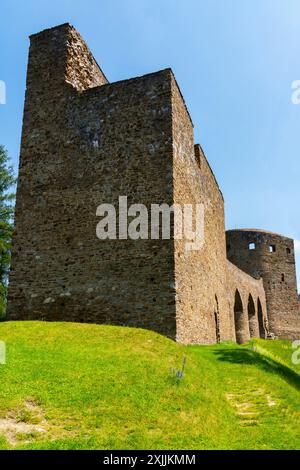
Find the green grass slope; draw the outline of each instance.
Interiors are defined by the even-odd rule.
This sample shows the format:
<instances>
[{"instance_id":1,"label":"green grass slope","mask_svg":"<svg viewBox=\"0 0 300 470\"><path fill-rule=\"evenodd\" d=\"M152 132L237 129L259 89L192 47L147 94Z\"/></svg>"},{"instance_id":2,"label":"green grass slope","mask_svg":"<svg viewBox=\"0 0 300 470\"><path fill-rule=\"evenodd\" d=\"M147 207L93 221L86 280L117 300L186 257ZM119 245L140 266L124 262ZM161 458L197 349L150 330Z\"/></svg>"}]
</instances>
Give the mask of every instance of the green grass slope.
<instances>
[{"instance_id":1,"label":"green grass slope","mask_svg":"<svg viewBox=\"0 0 300 470\"><path fill-rule=\"evenodd\" d=\"M36 322L0 322L0 340L6 342L7 354L6 364L0 365L0 449L296 449L300 449L299 418L300 366L291 365L292 348L288 342L257 341L258 351L251 350L252 345L240 346L230 343L212 346L181 346L157 334L144 330L95 325ZM187 358L184 377L177 384L169 369L180 369L183 357Z\"/></svg>"}]
</instances>

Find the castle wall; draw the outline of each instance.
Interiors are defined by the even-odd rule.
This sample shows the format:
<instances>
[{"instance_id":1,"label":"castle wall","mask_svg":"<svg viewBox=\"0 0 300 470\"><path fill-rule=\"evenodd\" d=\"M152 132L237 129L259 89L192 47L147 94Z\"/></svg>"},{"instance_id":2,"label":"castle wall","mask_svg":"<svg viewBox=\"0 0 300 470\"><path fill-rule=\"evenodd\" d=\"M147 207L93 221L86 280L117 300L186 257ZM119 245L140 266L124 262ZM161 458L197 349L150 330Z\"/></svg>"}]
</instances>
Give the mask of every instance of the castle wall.
<instances>
[{"instance_id":1,"label":"castle wall","mask_svg":"<svg viewBox=\"0 0 300 470\"><path fill-rule=\"evenodd\" d=\"M203 204L204 218L203 246L198 250L190 251L186 249L188 240L185 236L182 240L174 240L175 254L176 312L177 324L177 341L184 343L213 343L231 339L235 340L237 335L237 325L235 319L235 294L237 289L241 296L243 316L243 329L240 342L244 342L253 337L265 336L265 329L263 325L267 325L266 300L262 280L255 279L228 262L226 252L226 247L224 213L224 199L215 177L200 145L194 146L193 125L181 94L175 79L173 77L172 84L173 145L174 153L173 180L174 188L174 203L179 205L190 204L195 208L196 204ZM251 297L254 304L253 312L249 311L248 303ZM261 315L261 327L258 320L258 313ZM258 302L261 306L261 312L258 312Z\"/></svg>"},{"instance_id":2,"label":"castle wall","mask_svg":"<svg viewBox=\"0 0 300 470\"><path fill-rule=\"evenodd\" d=\"M172 89L173 110L174 182L174 202L178 204L203 204L204 212L204 232L203 245L200 250L190 251L186 250L187 239L175 240L175 269L177 301L177 341L184 343L214 343L218 340L233 339L233 334L226 292L226 254L224 220L224 200L211 170L200 146L194 147L193 127L179 90L174 79Z\"/></svg>"},{"instance_id":3,"label":"castle wall","mask_svg":"<svg viewBox=\"0 0 300 470\"><path fill-rule=\"evenodd\" d=\"M226 233L228 256L229 260L241 269L256 278L262 277L266 296L269 323L271 332L280 337L293 339L299 337L300 331L300 316L297 304L297 292L294 247L293 240L274 233L257 230L246 230L231 230Z\"/></svg>"}]
</instances>

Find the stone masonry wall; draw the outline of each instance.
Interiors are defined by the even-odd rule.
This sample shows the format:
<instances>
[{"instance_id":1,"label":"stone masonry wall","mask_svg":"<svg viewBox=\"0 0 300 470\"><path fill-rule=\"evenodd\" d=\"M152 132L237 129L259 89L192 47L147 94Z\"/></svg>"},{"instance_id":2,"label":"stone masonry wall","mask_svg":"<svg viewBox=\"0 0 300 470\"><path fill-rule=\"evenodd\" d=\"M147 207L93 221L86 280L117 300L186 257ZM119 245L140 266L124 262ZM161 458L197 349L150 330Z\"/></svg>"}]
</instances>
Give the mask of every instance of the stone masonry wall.
<instances>
[{"instance_id":1,"label":"stone masonry wall","mask_svg":"<svg viewBox=\"0 0 300 470\"><path fill-rule=\"evenodd\" d=\"M200 146L194 147L193 126L179 90L174 79L172 85L173 114L174 164L174 202L178 204L191 204L202 203L204 207L204 244L200 250L192 251L186 251L186 238L175 240L175 273L177 293L177 340L183 343L213 343L217 341L218 329L221 340L233 338L232 326L230 322L229 307L226 294L226 256L224 218L224 200L202 150ZM217 326L215 312L217 316Z\"/></svg>"}]
</instances>

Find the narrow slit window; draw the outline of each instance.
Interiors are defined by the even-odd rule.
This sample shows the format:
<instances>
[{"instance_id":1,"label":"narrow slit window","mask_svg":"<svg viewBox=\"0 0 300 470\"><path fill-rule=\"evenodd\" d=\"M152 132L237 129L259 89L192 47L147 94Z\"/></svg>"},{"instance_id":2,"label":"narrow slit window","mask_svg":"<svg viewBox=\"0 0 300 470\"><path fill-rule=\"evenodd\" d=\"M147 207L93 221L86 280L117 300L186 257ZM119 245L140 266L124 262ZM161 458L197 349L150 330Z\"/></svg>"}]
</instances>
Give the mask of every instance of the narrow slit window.
<instances>
[{"instance_id":1,"label":"narrow slit window","mask_svg":"<svg viewBox=\"0 0 300 470\"><path fill-rule=\"evenodd\" d=\"M281 275L281 281L284 282L285 280L285 275L283 272Z\"/></svg>"},{"instance_id":2,"label":"narrow slit window","mask_svg":"<svg viewBox=\"0 0 300 470\"><path fill-rule=\"evenodd\" d=\"M288 246L286 249L287 254L290 254L291 252L291 250Z\"/></svg>"}]
</instances>

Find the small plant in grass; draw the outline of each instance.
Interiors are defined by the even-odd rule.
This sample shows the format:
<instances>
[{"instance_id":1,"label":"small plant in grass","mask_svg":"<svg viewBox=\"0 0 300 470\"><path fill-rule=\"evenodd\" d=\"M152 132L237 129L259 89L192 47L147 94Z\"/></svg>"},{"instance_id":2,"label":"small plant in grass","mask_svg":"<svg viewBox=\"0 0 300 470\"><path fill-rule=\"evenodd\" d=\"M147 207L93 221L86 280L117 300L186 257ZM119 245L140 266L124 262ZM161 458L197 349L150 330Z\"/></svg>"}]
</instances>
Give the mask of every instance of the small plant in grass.
<instances>
[{"instance_id":1,"label":"small plant in grass","mask_svg":"<svg viewBox=\"0 0 300 470\"><path fill-rule=\"evenodd\" d=\"M184 376L184 372L187 360L188 359L184 356L183 358L182 365L181 369L177 370L175 368L171 368L170 371L170 373L175 380L175 384L178 385L180 381Z\"/></svg>"},{"instance_id":2,"label":"small plant in grass","mask_svg":"<svg viewBox=\"0 0 300 470\"><path fill-rule=\"evenodd\" d=\"M40 421L40 417L36 414L32 412L32 411L25 408L23 408L19 410L15 418L19 422L34 424L38 424Z\"/></svg>"},{"instance_id":3,"label":"small plant in grass","mask_svg":"<svg viewBox=\"0 0 300 470\"><path fill-rule=\"evenodd\" d=\"M31 421L32 415L30 411L25 409L21 409L23 410L19 410L19 412L16 417L17 421L19 422L30 423Z\"/></svg>"}]
</instances>

